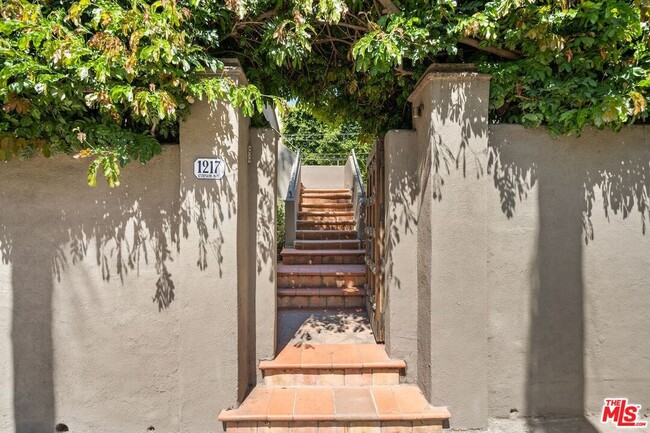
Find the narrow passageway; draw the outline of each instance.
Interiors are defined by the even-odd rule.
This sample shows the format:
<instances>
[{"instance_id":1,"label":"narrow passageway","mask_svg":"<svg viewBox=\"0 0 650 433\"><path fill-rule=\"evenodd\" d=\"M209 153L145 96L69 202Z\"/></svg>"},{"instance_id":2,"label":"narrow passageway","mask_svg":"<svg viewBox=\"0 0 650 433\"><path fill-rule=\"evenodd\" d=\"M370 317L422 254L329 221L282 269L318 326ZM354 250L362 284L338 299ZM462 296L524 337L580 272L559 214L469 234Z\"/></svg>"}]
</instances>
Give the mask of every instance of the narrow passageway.
<instances>
[{"instance_id":1,"label":"narrow passageway","mask_svg":"<svg viewBox=\"0 0 650 433\"><path fill-rule=\"evenodd\" d=\"M391 359L382 344L376 344L366 307L366 274L364 241L360 239L354 207L354 191L350 189L324 189L300 185L294 242L281 252L282 260L277 269L278 340L276 359L259 362L263 380L237 409L222 411L219 418L228 429L235 428L237 433L256 433L261 430L278 429L284 433L338 433L344 431L355 433L378 432L405 433L439 433L450 415L446 407L431 407L417 385L403 383L406 364L403 360Z\"/></svg>"},{"instance_id":2,"label":"narrow passageway","mask_svg":"<svg viewBox=\"0 0 650 433\"><path fill-rule=\"evenodd\" d=\"M278 353L289 344L295 346L320 344L375 343L365 307L365 295L364 286L366 279L364 261L365 251L363 241L358 239L351 189L317 189L301 186L298 219L296 223L296 239L293 248L286 248L281 252L282 262L278 267Z\"/></svg>"}]
</instances>

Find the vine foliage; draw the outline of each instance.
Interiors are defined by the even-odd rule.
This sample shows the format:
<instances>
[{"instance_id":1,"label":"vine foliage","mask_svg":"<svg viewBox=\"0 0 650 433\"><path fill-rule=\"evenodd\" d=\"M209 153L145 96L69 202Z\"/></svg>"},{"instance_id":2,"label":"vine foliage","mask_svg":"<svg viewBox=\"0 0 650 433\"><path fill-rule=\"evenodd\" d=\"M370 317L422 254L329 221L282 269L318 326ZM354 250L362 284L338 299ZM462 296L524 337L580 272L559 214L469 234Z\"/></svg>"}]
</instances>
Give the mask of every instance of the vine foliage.
<instances>
[{"instance_id":1,"label":"vine foliage","mask_svg":"<svg viewBox=\"0 0 650 433\"><path fill-rule=\"evenodd\" d=\"M133 160L144 163L161 151L159 142L176 138L178 121L188 114L193 100L226 98L250 115L267 103L279 103L281 98L297 98L317 116L332 122L357 121L364 136L378 135L391 128L408 127L411 115L406 100L418 78L431 63L476 63L480 71L492 75L490 106L492 122L518 123L530 127L546 126L552 134L578 134L587 126L619 128L646 119L650 64L649 41L650 0L371 0L155 0L47 0L0 0L0 159L42 153L47 156L59 152L91 158L88 183L92 184L101 172L111 186L118 185L120 167ZM238 57L252 85L238 86L221 73L221 57Z\"/></svg>"}]
</instances>

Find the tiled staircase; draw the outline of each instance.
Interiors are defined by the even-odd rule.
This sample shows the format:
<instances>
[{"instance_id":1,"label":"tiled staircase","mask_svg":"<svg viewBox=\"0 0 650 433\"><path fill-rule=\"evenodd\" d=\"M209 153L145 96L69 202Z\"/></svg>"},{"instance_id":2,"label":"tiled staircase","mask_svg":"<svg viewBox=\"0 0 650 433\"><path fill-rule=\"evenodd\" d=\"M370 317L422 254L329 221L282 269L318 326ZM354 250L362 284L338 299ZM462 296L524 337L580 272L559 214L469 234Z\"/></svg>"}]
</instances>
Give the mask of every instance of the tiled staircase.
<instances>
[{"instance_id":1,"label":"tiled staircase","mask_svg":"<svg viewBox=\"0 0 650 433\"><path fill-rule=\"evenodd\" d=\"M383 346L369 341L364 343L330 344L333 334L349 332L347 324L342 324L348 312L367 318L363 312L365 275L363 243L358 240L350 190L329 190L303 189L294 248L282 250L282 263L278 265L278 306L286 314L317 310L321 317L334 318L323 326L320 339L306 333L308 338L290 340L273 361L263 361L258 364L265 382L255 387L238 409L222 411L219 416L229 433L439 433L450 415L446 408L430 406L417 386L399 383L406 366L404 361L390 359ZM363 328L359 321L352 321L352 328Z\"/></svg>"},{"instance_id":2,"label":"tiled staircase","mask_svg":"<svg viewBox=\"0 0 650 433\"><path fill-rule=\"evenodd\" d=\"M282 264L278 265L278 308L292 308L361 307L365 305L365 300L363 286L365 282L364 250L358 238L352 205L352 195L350 190L342 189L302 189L297 224L295 248L282 250Z\"/></svg>"}]
</instances>

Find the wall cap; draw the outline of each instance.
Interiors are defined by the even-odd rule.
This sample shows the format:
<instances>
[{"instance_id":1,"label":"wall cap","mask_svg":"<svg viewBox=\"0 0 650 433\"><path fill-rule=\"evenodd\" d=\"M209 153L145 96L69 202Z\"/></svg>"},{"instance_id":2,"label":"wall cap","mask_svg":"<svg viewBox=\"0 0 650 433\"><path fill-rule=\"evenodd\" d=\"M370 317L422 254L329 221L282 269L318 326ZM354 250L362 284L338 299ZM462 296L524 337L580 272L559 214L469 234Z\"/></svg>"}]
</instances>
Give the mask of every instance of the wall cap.
<instances>
[{"instance_id":1,"label":"wall cap","mask_svg":"<svg viewBox=\"0 0 650 433\"><path fill-rule=\"evenodd\" d=\"M435 80L460 81L482 81L491 79L491 75L487 74L478 73L477 68L475 64L431 64L422 75L416 84L413 91L408 97L408 101L412 103L415 98L428 83Z\"/></svg>"}]
</instances>

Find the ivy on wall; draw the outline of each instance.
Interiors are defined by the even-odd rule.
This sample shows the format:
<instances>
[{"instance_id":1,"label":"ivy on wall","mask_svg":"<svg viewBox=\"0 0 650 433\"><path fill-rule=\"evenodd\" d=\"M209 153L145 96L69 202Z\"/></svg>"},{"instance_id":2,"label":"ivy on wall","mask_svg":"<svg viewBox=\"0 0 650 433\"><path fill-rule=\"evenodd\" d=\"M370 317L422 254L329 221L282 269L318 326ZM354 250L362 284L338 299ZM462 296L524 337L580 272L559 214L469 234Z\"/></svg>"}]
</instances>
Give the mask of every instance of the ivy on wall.
<instances>
[{"instance_id":1,"label":"ivy on wall","mask_svg":"<svg viewBox=\"0 0 650 433\"><path fill-rule=\"evenodd\" d=\"M67 153L79 157L91 157L88 181L92 185L100 172L112 187L118 184L120 167L131 161L146 162L160 151L160 140L174 140L178 121L187 115L194 99L228 99L250 115L266 103L296 97L311 107L314 114L331 122L356 121L366 136L378 136L390 128L409 127L410 111L406 100L418 79L430 63L476 63L480 71L491 74L491 121L517 123L530 127L545 126L554 134L578 133L586 126L618 128L647 119L650 0L435 0L320 0L232 0L220 1L198 0L40 0L0 0L0 159L37 154ZM221 73L219 58L238 57L252 85L238 86ZM205 71L217 71L216 75L206 76Z\"/></svg>"}]
</instances>

